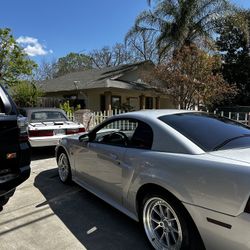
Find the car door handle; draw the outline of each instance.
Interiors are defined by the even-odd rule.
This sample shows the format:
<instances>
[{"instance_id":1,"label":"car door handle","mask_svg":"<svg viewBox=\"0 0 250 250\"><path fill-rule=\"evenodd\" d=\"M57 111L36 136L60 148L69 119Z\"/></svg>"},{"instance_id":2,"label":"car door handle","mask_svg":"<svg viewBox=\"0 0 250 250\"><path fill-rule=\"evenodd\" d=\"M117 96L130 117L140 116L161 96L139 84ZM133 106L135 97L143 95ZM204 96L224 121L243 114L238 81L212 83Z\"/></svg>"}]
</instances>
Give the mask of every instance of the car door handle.
<instances>
[{"instance_id":1,"label":"car door handle","mask_svg":"<svg viewBox=\"0 0 250 250\"><path fill-rule=\"evenodd\" d=\"M110 158L113 160L118 160L118 156L114 154L110 154Z\"/></svg>"}]
</instances>

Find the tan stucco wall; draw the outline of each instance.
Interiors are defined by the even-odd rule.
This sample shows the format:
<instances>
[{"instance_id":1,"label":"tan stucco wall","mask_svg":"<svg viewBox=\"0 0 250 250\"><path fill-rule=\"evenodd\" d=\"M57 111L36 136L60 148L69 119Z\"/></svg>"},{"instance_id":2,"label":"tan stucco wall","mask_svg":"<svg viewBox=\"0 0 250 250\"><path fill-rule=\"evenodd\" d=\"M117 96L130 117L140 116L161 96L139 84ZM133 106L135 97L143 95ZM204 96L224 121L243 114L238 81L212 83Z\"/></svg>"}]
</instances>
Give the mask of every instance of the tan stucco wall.
<instances>
[{"instance_id":1,"label":"tan stucco wall","mask_svg":"<svg viewBox=\"0 0 250 250\"><path fill-rule=\"evenodd\" d=\"M160 108L163 109L172 109L177 108L174 104L172 100L170 99L172 98L161 97L160 102Z\"/></svg>"},{"instance_id":2,"label":"tan stucco wall","mask_svg":"<svg viewBox=\"0 0 250 250\"><path fill-rule=\"evenodd\" d=\"M153 108L155 108L156 102L156 98L158 95L154 92L150 91L130 90L119 89L109 88L105 88L101 89L93 89L89 90L79 91L78 96L80 98L85 99L86 107L86 108L91 110L94 111L100 111L100 96L104 94L106 91L111 92L111 95L117 96L121 96L121 103L127 103L132 106L135 110L139 110L140 106L140 100L139 96L143 95L146 97L153 97ZM165 96L161 96L160 99L160 108L163 109L171 108L175 108L175 107L170 99ZM68 94L70 93L56 92L46 96L49 97L62 98L65 94L70 95ZM75 95L73 92L70 94Z\"/></svg>"},{"instance_id":3,"label":"tan stucco wall","mask_svg":"<svg viewBox=\"0 0 250 250\"><path fill-rule=\"evenodd\" d=\"M86 91L87 99L85 100L86 104L86 108L91 110L94 111L99 111L100 109L100 95L104 92L98 91Z\"/></svg>"},{"instance_id":4,"label":"tan stucco wall","mask_svg":"<svg viewBox=\"0 0 250 250\"><path fill-rule=\"evenodd\" d=\"M100 111L100 96L104 94L107 90L107 89L98 90L91 90L87 91L88 101L85 103L87 104L87 108L92 110L93 111ZM141 92L135 91L130 91L115 89L109 89L109 92L111 92L111 95L116 96L121 96L121 103L127 103L128 100L127 99L132 97L133 99L137 105L134 107L137 111L139 108L139 95L141 95Z\"/></svg>"},{"instance_id":5,"label":"tan stucco wall","mask_svg":"<svg viewBox=\"0 0 250 250\"><path fill-rule=\"evenodd\" d=\"M157 95L154 93L150 91L138 91L132 90L130 91L128 90L110 89L111 94L115 96L121 96L121 103L127 103L129 100L129 105L133 106L134 110L139 110L140 106L140 101L139 97L140 95L144 95L146 97L153 97L153 106L155 109ZM100 111L100 96L108 89L105 89L101 90L90 90L87 92L88 100L86 103L87 104L87 108L92 110L93 111ZM161 109L165 109L176 108L170 98L169 98L165 96L161 96L160 99L160 107Z\"/></svg>"}]
</instances>

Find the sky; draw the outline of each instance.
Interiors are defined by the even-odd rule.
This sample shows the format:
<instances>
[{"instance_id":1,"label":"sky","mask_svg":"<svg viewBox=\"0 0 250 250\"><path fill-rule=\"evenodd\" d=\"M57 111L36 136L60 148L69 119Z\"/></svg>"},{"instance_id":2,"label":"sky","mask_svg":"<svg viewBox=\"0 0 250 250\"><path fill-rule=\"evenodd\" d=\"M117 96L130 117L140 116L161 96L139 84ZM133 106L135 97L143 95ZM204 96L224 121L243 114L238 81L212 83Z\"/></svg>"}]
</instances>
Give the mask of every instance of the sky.
<instances>
[{"instance_id":1,"label":"sky","mask_svg":"<svg viewBox=\"0 0 250 250\"><path fill-rule=\"evenodd\" d=\"M1 4L0 21L0 28L9 27L12 31L14 36L21 46L23 46L28 55L34 60L38 62L45 60L50 61L66 55L71 52L80 53L87 53L95 49L100 49L104 46L112 46L118 42L123 42L124 37L133 24L136 18L140 12L148 8L147 0L95 0L88 1L80 0L42 0L38 1L32 0L2 0ZM230 0L239 6L245 8L250 8L250 0Z\"/></svg>"}]
</instances>

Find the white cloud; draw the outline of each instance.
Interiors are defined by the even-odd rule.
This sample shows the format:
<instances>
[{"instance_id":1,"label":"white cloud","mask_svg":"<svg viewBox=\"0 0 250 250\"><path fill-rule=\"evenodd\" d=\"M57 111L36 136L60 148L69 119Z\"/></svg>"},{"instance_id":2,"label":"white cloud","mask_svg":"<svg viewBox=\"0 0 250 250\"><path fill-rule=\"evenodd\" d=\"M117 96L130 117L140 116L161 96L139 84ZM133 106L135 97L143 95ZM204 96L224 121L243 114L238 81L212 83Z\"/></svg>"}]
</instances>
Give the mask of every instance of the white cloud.
<instances>
[{"instance_id":1,"label":"white cloud","mask_svg":"<svg viewBox=\"0 0 250 250\"><path fill-rule=\"evenodd\" d=\"M32 57L34 56L38 56L45 55L49 53L53 53L53 51L51 50L46 50L46 46L40 43L39 42L37 38L30 37L26 36L20 36L16 41L23 47L25 52L30 56Z\"/></svg>"},{"instance_id":2,"label":"white cloud","mask_svg":"<svg viewBox=\"0 0 250 250\"><path fill-rule=\"evenodd\" d=\"M25 36L27 37L21 36L17 39L18 44L19 43L27 44L34 43L32 44L38 43L38 39L31 37Z\"/></svg>"}]
</instances>

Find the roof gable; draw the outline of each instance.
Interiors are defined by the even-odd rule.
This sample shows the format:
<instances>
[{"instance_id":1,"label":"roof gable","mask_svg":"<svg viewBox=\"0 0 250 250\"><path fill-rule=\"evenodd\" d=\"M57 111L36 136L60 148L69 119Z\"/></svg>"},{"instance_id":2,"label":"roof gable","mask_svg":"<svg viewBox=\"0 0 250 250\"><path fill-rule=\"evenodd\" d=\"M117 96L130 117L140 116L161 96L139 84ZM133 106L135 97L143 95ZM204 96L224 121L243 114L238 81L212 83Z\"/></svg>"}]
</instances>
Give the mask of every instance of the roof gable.
<instances>
[{"instance_id":1,"label":"roof gable","mask_svg":"<svg viewBox=\"0 0 250 250\"><path fill-rule=\"evenodd\" d=\"M40 82L40 86L44 91L46 93L62 91L71 91L76 89L76 85L79 90L101 88L116 88L133 89L135 88L146 89L150 88L150 86L138 80L139 72L144 68L155 67L151 61L145 61L138 63L123 65L101 69L94 69L78 72L70 73L60 77L50 80ZM132 72L138 72L136 74Z\"/></svg>"}]
</instances>

